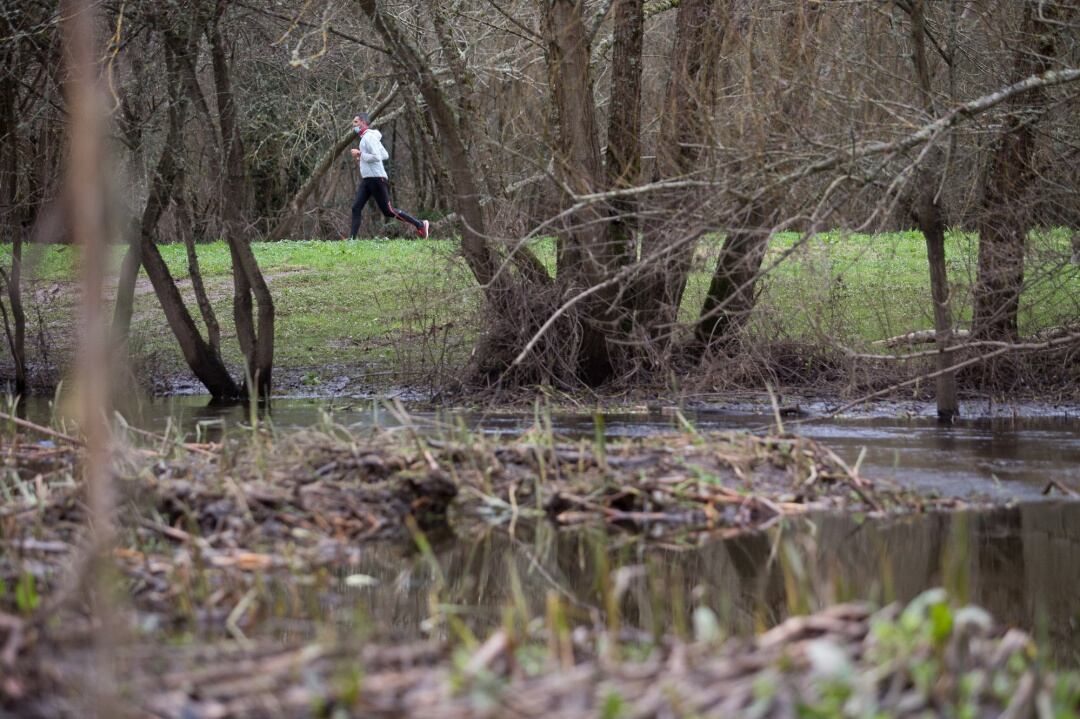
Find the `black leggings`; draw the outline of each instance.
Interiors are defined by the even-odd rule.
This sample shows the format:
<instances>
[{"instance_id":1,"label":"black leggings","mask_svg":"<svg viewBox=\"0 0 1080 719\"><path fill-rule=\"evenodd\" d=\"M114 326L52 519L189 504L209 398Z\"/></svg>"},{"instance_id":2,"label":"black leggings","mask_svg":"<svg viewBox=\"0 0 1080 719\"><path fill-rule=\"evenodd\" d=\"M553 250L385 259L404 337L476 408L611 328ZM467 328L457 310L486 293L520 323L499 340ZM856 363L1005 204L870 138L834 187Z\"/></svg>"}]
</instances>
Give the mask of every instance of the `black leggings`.
<instances>
[{"instance_id":1,"label":"black leggings","mask_svg":"<svg viewBox=\"0 0 1080 719\"><path fill-rule=\"evenodd\" d=\"M380 210L385 217L392 217L419 229L423 224L411 215L393 207L390 202L388 183L387 178L375 177L368 177L361 180L352 209L352 220L350 236L355 238L359 231L362 211L369 198L374 198Z\"/></svg>"}]
</instances>

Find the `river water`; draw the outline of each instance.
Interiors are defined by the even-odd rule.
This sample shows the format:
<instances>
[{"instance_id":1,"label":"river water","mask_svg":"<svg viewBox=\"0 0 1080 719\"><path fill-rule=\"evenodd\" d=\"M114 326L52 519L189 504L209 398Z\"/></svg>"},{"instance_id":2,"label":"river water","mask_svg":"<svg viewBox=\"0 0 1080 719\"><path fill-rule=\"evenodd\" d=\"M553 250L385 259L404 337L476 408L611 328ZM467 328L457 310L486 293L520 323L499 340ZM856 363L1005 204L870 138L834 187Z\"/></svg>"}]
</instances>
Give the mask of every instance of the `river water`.
<instances>
[{"instance_id":1,"label":"river water","mask_svg":"<svg viewBox=\"0 0 1080 719\"><path fill-rule=\"evenodd\" d=\"M893 479L919 489L959 497L989 498L999 501L1040 499L1051 479L1080 491L1080 415L1040 413L1033 416L960 419L952 426L940 426L931 416L913 415L893 407L894 412L814 421L784 421L786 429L826 443L851 465L863 454L859 469L868 477ZM680 430L687 423L700 431L768 430L775 424L769 409L743 405L732 407L702 407L679 410L658 409L604 414L604 431L608 437L638 436ZM125 409L125 415L134 426L162 434L168 427L191 436L219 437L222 432L241 432L251 421L250 409L239 405L214 406L205 396L179 396L140 401ZM282 429L313 426L331 416L334 422L356 428L396 426L400 421L382 402L361 400L279 399L260 419ZM409 420L436 432L462 425L479 432L517 434L534 426L538 418L534 412L481 412L465 410L410 411ZM560 413L549 418L556 433L574 437L593 437L596 418L592 413ZM50 422L51 402L32 398L27 418L41 422Z\"/></svg>"},{"instance_id":2,"label":"river water","mask_svg":"<svg viewBox=\"0 0 1080 719\"><path fill-rule=\"evenodd\" d=\"M690 628L695 608L708 608L726 633L747 633L834 601L908 599L928 587L947 586L1007 622L1043 636L1063 662L1080 665L1080 502L1044 491L1051 482L1080 491L1080 419L1063 415L963 420L945 428L928 417L878 413L868 416L788 423L786 429L823 441L866 476L892 479L922 491L994 502L995 509L861 521L850 516L825 516L790 521L770 531L721 541L698 535L660 543L594 529L559 531L544 523L515 527L481 527L452 536L431 536L435 558L420 555L410 544L373 544L357 549L355 562L300 588L290 586L267 619L274 632L284 637L310 632L310 624L289 618L310 615L311 606L338 626L370 628L407 639L447 630L431 617L453 612L478 630L498 624L509 605L533 616L542 616L549 592L561 597L584 620L610 622L610 608L617 605L620 627L642 632ZM692 427L700 431L742 430L765 431L774 423L769 410L743 406L609 413L601 420L608 437L637 436ZM154 432L179 431L193 438L245 432L251 415L244 407L213 407L202 397L176 397L140 403L126 412L131 424ZM375 401L276 400L267 420L281 430L332 421L358 429L399 424L402 419ZM459 426L490 433L518 433L536 424L533 412L501 413L412 411L408 420L435 434ZM551 415L556 434L592 438L598 420L592 413ZM39 400L27 407L29 420L49 421L50 403Z\"/></svg>"}]
</instances>

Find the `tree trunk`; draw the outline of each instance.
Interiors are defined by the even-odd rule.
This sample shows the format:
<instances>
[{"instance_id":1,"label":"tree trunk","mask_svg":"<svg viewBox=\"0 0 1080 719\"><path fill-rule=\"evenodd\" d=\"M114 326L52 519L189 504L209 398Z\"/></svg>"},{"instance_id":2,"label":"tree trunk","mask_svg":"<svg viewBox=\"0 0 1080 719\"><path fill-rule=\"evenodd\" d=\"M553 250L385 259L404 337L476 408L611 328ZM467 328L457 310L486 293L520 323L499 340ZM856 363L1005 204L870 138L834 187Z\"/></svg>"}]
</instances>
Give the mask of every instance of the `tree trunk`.
<instances>
[{"instance_id":1,"label":"tree trunk","mask_svg":"<svg viewBox=\"0 0 1080 719\"><path fill-rule=\"evenodd\" d=\"M678 7L675 40L670 63L671 72L661 112L661 127L653 176L654 182L694 174L699 168L702 149L710 143L712 112L716 101L717 69L723 36L723 21L729 13L730 0L683 0ZM670 329L677 315L695 246L702 231L675 219L683 208L689 207L696 195L686 191L678 191L660 200L663 217L646 223L642 241L642 258L653 258L650 265L643 268L642 276L630 298L639 326L662 347L670 341Z\"/></svg>"},{"instance_id":2,"label":"tree trunk","mask_svg":"<svg viewBox=\"0 0 1080 719\"><path fill-rule=\"evenodd\" d=\"M202 337L184 302L167 266L152 239L142 237L142 263L153 286L169 325L179 343L186 362L195 375L215 399L238 399L244 396L242 389L236 384L221 361Z\"/></svg>"},{"instance_id":3,"label":"tree trunk","mask_svg":"<svg viewBox=\"0 0 1080 719\"><path fill-rule=\"evenodd\" d=\"M1029 188L1037 176L1034 158L1036 143L1035 120L1049 109L1046 89L1037 88L1008 101L1009 114L984 179L981 217L978 223L979 237L978 269L974 292L973 334L978 338L1011 341L1018 340L1018 306L1024 278L1025 243L1031 224ZM1055 18L1061 12L1052 4L1024 0L1020 37L1016 41L1013 77L1016 81L1050 69L1056 53Z\"/></svg>"},{"instance_id":4,"label":"tree trunk","mask_svg":"<svg viewBox=\"0 0 1080 719\"><path fill-rule=\"evenodd\" d=\"M756 287L771 232L767 224L781 202L773 192L742 208L730 219L731 226L721 249L707 295L700 314L690 352L692 358L698 359L708 352L725 347L747 321L756 302ZM747 134L755 139L741 138L744 145L754 144L764 151L767 136L792 135L792 118L798 118L807 103L816 67L811 39L815 35L822 12L819 5L811 5L804 0L789 5L784 23L788 43L779 60L779 84L783 99L778 113L761 118L761 124L750 123ZM748 168L748 175L755 176L754 168ZM733 18L728 25L738 25ZM754 163L752 156L747 162Z\"/></svg>"},{"instance_id":5,"label":"tree trunk","mask_svg":"<svg viewBox=\"0 0 1080 719\"><path fill-rule=\"evenodd\" d=\"M939 147L933 147L916 174L912 213L926 241L934 315L935 341L938 348L936 387L937 414L940 422L950 423L958 413L958 403L955 373L949 369L953 362L953 354L949 349L953 327L945 252L945 226L938 197L944 174L944 154ZM924 0L913 0L911 7L911 28L913 48L913 59L921 103L929 118L935 114L929 67L926 50L926 33Z\"/></svg>"},{"instance_id":6,"label":"tree trunk","mask_svg":"<svg viewBox=\"0 0 1080 719\"><path fill-rule=\"evenodd\" d=\"M23 227L13 226L14 233L12 239L12 260L8 276L4 278L12 316L12 327L8 338L13 360L15 373L15 393L24 398L28 388L28 380L25 347L25 338L26 316L22 301L21 284L21 276L23 241Z\"/></svg>"},{"instance_id":7,"label":"tree trunk","mask_svg":"<svg viewBox=\"0 0 1080 719\"><path fill-rule=\"evenodd\" d=\"M200 313L206 326L209 346L220 361L221 354L220 326L205 288L197 256L191 211L184 196L183 190L179 190L174 202L181 234L185 245L189 275Z\"/></svg>"},{"instance_id":8,"label":"tree trunk","mask_svg":"<svg viewBox=\"0 0 1080 719\"><path fill-rule=\"evenodd\" d=\"M227 7L225 0L219 0L214 24L210 33L211 53L223 152L223 212L226 238L230 247L234 285L234 319L247 366L247 381L251 382L256 396L266 398L270 397L274 346L274 328L275 310L273 300L253 252L243 225L243 209L247 190L244 154L227 60L219 23ZM257 327L253 319L252 294L257 304Z\"/></svg>"},{"instance_id":9,"label":"tree trunk","mask_svg":"<svg viewBox=\"0 0 1080 719\"><path fill-rule=\"evenodd\" d=\"M549 83L558 118L556 147L561 149L555 158L557 172L564 185L577 196L601 191L607 183L601 158L590 62L590 46L580 0L547 0L543 28L547 44ZM564 300L606 280L626 253L612 241L604 207L592 205L564 218L560 228L557 264L557 281ZM578 305L576 315L580 318L581 335L577 350L577 373L582 380L595 386L610 378L614 370L605 335L614 329L613 300L615 288L593 295ZM567 203L573 202L573 197L565 197Z\"/></svg>"},{"instance_id":10,"label":"tree trunk","mask_svg":"<svg viewBox=\"0 0 1080 719\"><path fill-rule=\"evenodd\" d=\"M172 69L167 75L170 86L169 124L167 136L156 170L138 233L138 253L129 252L124 264L132 267L129 286L120 288L127 296L118 296L114 326L119 341L126 339L130 321L135 277L140 264L145 268L168 323L182 350L186 363L215 399L241 398L245 393L233 380L220 358L202 337L184 302L181 294L155 244L157 221L174 192L180 172L178 152L182 147L183 124L186 117L186 96L179 87L174 58L177 48L166 48L167 65Z\"/></svg>"},{"instance_id":11,"label":"tree trunk","mask_svg":"<svg viewBox=\"0 0 1080 719\"><path fill-rule=\"evenodd\" d=\"M959 412L955 372L949 369L953 363L953 353L949 350L953 326L946 266L944 224L937 201L926 204L925 198L923 208L919 213L919 226L924 235L927 247L934 312L935 339L939 352L936 369L940 372L936 379L936 399L938 420L949 424Z\"/></svg>"},{"instance_id":12,"label":"tree trunk","mask_svg":"<svg viewBox=\"0 0 1080 719\"><path fill-rule=\"evenodd\" d=\"M151 185L151 193L144 209L142 222L132 222L127 230L128 238L128 248L122 261L118 277L117 292L113 314L112 335L114 344L121 345L126 344L133 312L135 289L139 271L142 267L141 244L142 228L147 220L147 211L150 209L157 183L157 175ZM166 145L162 155L170 151ZM158 170L162 169L159 161Z\"/></svg>"},{"instance_id":13,"label":"tree trunk","mask_svg":"<svg viewBox=\"0 0 1080 719\"><path fill-rule=\"evenodd\" d=\"M769 238L769 231L763 228L764 214L757 203L749 209L745 222L736 217L737 225L725 237L695 331L696 353L704 353L726 343L745 323L755 305L757 281Z\"/></svg>"},{"instance_id":14,"label":"tree trunk","mask_svg":"<svg viewBox=\"0 0 1080 719\"><path fill-rule=\"evenodd\" d=\"M642 60L644 31L644 0L616 0L613 8L614 34L606 164L608 188L621 189L635 186L640 179L641 165L640 135L641 131ZM637 202L630 198L620 198L612 201L611 212L612 219L608 230L619 265L636 260L634 236Z\"/></svg>"},{"instance_id":15,"label":"tree trunk","mask_svg":"<svg viewBox=\"0 0 1080 719\"><path fill-rule=\"evenodd\" d=\"M10 270L4 278L6 292L11 308L11 326L9 328L6 313L4 318L6 331L15 371L15 394L25 397L28 385L26 368L25 335L26 318L22 302L21 277L24 225L20 217L18 186L19 171L18 124L15 112L18 98L18 86L14 78L14 63L10 60L6 65L0 99L3 109L0 118L0 131L8 139L0 184L3 188L2 196L5 204L3 226L11 230L12 254Z\"/></svg>"}]
</instances>

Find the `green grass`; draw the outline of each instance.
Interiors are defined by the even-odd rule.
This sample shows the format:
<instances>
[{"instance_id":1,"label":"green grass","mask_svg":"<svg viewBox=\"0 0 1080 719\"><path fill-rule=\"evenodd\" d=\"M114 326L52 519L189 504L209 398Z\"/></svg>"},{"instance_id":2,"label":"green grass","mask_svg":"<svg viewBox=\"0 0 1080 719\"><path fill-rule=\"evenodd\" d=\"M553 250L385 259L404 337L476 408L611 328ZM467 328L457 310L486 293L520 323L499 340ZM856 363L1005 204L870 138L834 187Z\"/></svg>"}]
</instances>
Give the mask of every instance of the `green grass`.
<instances>
[{"instance_id":1,"label":"green grass","mask_svg":"<svg viewBox=\"0 0 1080 719\"><path fill-rule=\"evenodd\" d=\"M465 266L454 258L455 244L449 241L358 240L354 241L291 241L254 244L254 252L274 296L276 314L275 363L278 368L312 368L306 377L313 383L332 377L334 364L354 367L370 364L379 370L421 358L403 356L394 339L404 334L429 335L442 324L467 318L478 300ZM54 361L70 355L76 306L75 284L78 250L69 247L50 246L26 254L26 297L30 335L36 337L44 326ZM145 274L141 274L136 294L131 337L136 352L166 371L183 371L184 363ZM239 365L241 359L232 318L232 280L229 250L224 241L198 245L200 267L222 331L223 354L228 362ZM181 245L163 245L159 248L174 277L183 279L180 287L191 312L199 315L187 274L186 249ZM118 268L124 252L114 247L111 263ZM0 262L9 263L10 247L0 247Z\"/></svg>"},{"instance_id":2,"label":"green grass","mask_svg":"<svg viewBox=\"0 0 1080 719\"><path fill-rule=\"evenodd\" d=\"M819 234L809 239L762 281L754 328L768 336L815 342L830 338L855 345L933 326L925 242L920 232L901 232L870 235L833 232ZM1021 295L1020 324L1023 333L1072 321L1080 317L1080 267L1068 264L1070 233L1064 229L1031 235L1025 270L1026 291ZM946 257L954 316L959 327L967 327L972 315L971 289L977 272L977 235L951 231L946 238ZM705 242L689 282L680 315L685 322L694 319L705 296L720 241ZM764 267L773 263L801 237L796 232L777 236L766 257Z\"/></svg>"},{"instance_id":3,"label":"green grass","mask_svg":"<svg viewBox=\"0 0 1080 719\"><path fill-rule=\"evenodd\" d=\"M452 240L359 240L355 241L293 241L255 244L254 251L274 295L277 312L276 367L304 371L306 380L314 384L334 375L334 366L370 366L373 372L407 368L443 358L454 363L465 358L477 331L471 321L480 295ZM855 345L933 325L923 236L910 232L872 235L825 233L812 237L764 279L752 329L766 338L818 342L828 338ZM36 339L44 328L53 360L63 364L73 343L77 249L62 246L28 247L25 270L31 361L39 350ZM1068 264L1069 231L1058 230L1032 236L1025 275L1030 284L1021 301L1021 323L1024 333L1080 318L1080 267ZM137 355L151 358L160 371L183 371L183 361L144 274L137 293L132 335ZM231 270L228 248L222 241L198 246L200 265L222 329L225 358L238 366L240 357L231 316ZM958 325L965 326L971 315L970 289L977 266L977 237L955 231L947 236L947 259ZM684 321L692 321L701 307L721 240L709 237L699 249L680 314ZM160 250L175 277L186 278L181 287L192 311L197 313L187 276L185 249L180 245L162 245ZM776 237L765 260L768 266L797 242L797 234ZM554 266L554 242L544 239L534 246L545 265ZM0 263L9 263L10 246L0 246ZM118 269L123 251L115 247L110 261Z\"/></svg>"}]
</instances>

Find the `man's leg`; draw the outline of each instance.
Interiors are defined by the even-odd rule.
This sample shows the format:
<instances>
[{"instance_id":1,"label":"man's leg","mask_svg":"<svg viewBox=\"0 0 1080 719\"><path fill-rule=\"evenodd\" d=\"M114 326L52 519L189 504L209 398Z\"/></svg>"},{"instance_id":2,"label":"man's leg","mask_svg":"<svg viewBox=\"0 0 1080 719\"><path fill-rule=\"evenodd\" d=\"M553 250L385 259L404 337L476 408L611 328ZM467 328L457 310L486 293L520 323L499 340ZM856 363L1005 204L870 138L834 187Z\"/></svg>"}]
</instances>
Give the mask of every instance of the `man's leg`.
<instances>
[{"instance_id":1,"label":"man's leg","mask_svg":"<svg viewBox=\"0 0 1080 719\"><path fill-rule=\"evenodd\" d=\"M388 182L386 178L378 178L378 184L373 190L374 196L384 216L393 217L416 228L418 236L426 239L428 235L429 221L421 221L401 210L393 207L390 202Z\"/></svg>"},{"instance_id":2,"label":"man's leg","mask_svg":"<svg viewBox=\"0 0 1080 719\"><path fill-rule=\"evenodd\" d=\"M366 178L362 178L358 188L355 200L352 207L352 216L351 227L349 236L352 240L357 237L361 223L362 211L370 195L370 188Z\"/></svg>"}]
</instances>

